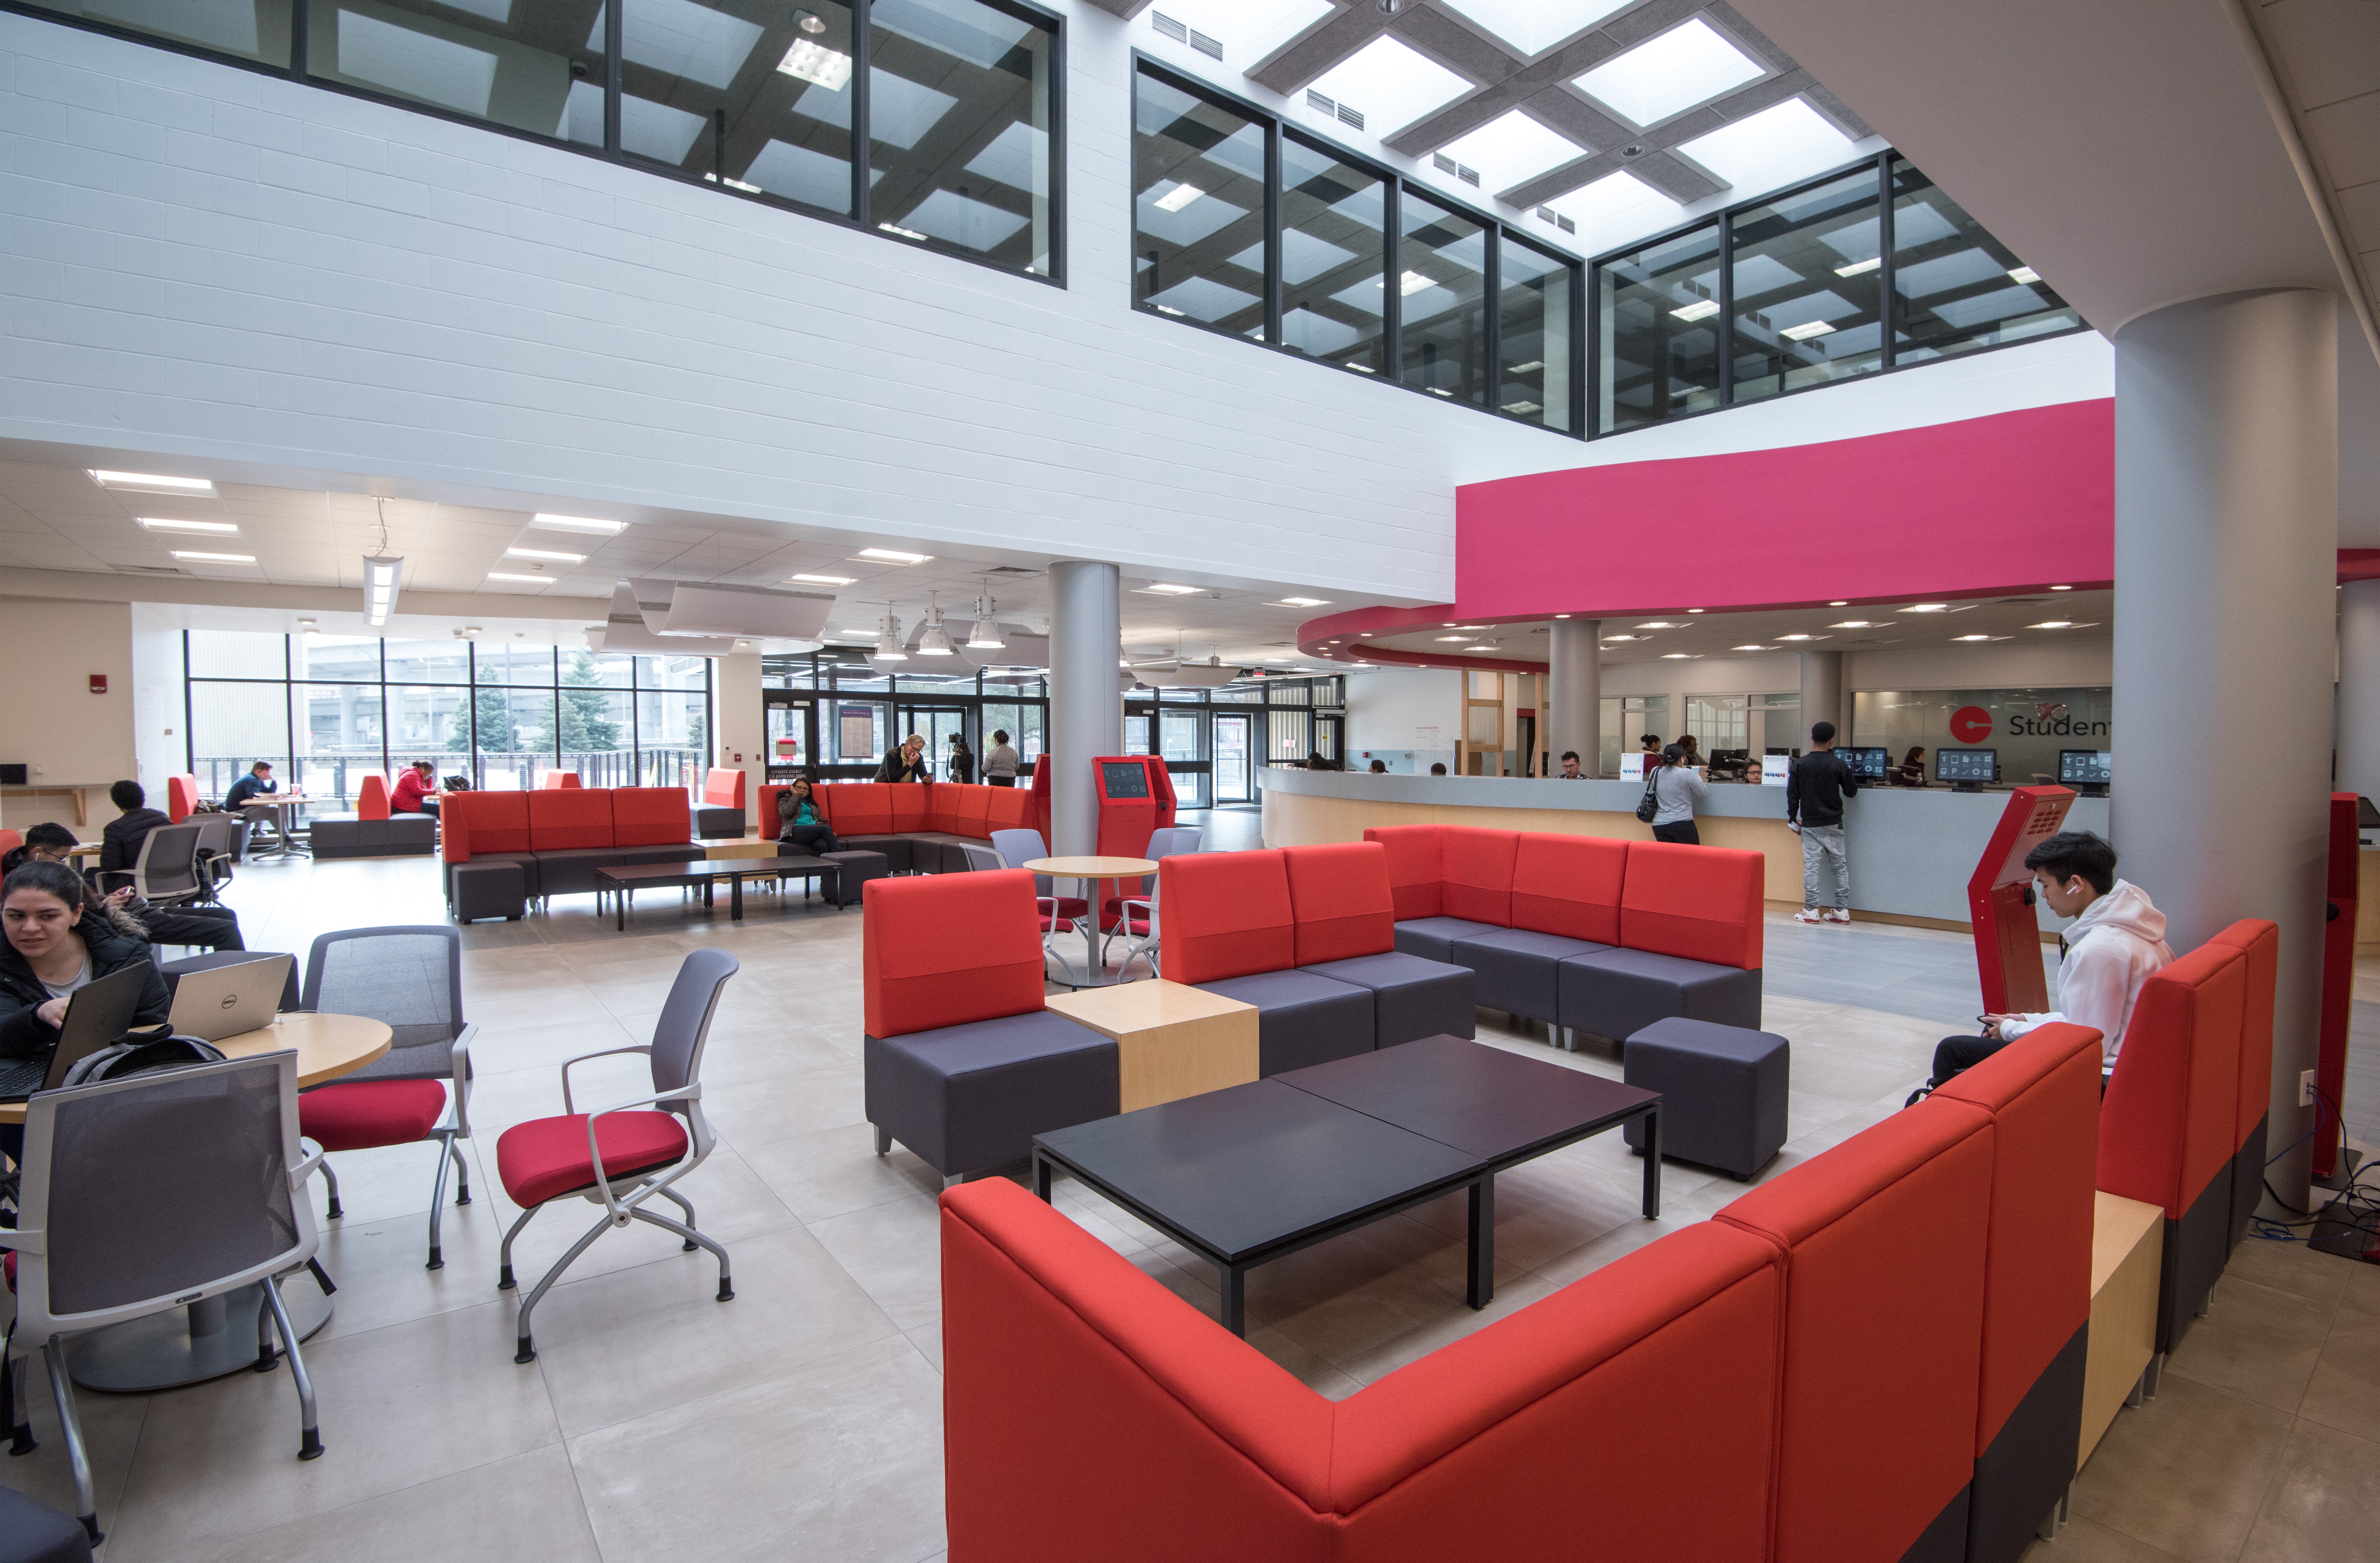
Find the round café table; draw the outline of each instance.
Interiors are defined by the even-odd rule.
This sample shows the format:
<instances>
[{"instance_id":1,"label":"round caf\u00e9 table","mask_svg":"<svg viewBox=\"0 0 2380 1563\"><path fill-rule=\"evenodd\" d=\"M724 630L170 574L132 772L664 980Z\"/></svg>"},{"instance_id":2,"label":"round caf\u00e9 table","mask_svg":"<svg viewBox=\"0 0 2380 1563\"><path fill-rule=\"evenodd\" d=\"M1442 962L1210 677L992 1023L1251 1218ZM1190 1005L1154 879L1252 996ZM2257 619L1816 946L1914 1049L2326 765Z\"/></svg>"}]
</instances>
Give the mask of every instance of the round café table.
<instances>
[{"instance_id":1,"label":"round caf\u00e9 table","mask_svg":"<svg viewBox=\"0 0 2380 1563\"><path fill-rule=\"evenodd\" d=\"M1022 865L1026 870L1054 878L1082 881L1089 914L1086 923L1086 959L1078 975L1062 955L1057 957L1062 975L1058 979L1072 987L1107 986L1123 980L1121 975L1110 978L1099 953L1103 906L1097 889L1099 880L1144 878L1158 871L1157 862L1136 857L1087 855L1050 857L1032 860Z\"/></svg>"},{"instance_id":2,"label":"round caf\u00e9 table","mask_svg":"<svg viewBox=\"0 0 2380 1563\"><path fill-rule=\"evenodd\" d=\"M67 1350L69 1370L76 1384L102 1392L137 1393L193 1384L254 1366L257 1360L257 1318L264 1304L261 1282L188 1305L74 1337ZM337 1079L382 1058L391 1048L392 1029L382 1022L359 1016L295 1012L281 1015L273 1024L216 1042L227 1058L243 1058L294 1048L300 1089ZM301 1339L316 1333L331 1318L331 1301L309 1277L284 1287L285 1305ZM23 1121L23 1104L0 1105L0 1121ZM172 1199L174 1191L161 1188L157 1197Z\"/></svg>"}]
</instances>

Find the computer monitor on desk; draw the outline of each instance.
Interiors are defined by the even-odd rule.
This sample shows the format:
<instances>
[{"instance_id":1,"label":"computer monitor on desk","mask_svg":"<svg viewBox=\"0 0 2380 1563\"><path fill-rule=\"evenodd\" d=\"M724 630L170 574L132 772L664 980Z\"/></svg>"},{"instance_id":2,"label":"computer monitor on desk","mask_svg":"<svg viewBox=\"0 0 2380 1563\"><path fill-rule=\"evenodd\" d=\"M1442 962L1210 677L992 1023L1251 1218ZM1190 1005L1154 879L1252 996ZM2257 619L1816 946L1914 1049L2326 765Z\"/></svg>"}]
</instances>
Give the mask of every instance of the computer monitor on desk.
<instances>
[{"instance_id":1,"label":"computer monitor on desk","mask_svg":"<svg viewBox=\"0 0 2380 1563\"><path fill-rule=\"evenodd\" d=\"M1985 748L1939 749L1936 755L1936 778L1937 782L1950 783L1954 791L1971 793L1981 791L1983 784L1998 781L1997 750Z\"/></svg>"},{"instance_id":2,"label":"computer monitor on desk","mask_svg":"<svg viewBox=\"0 0 2380 1563\"><path fill-rule=\"evenodd\" d=\"M1845 761L1856 779L1863 783L1884 783L1890 767L1889 750L1880 746L1841 748L1837 751Z\"/></svg>"},{"instance_id":3,"label":"computer monitor on desk","mask_svg":"<svg viewBox=\"0 0 2380 1563\"><path fill-rule=\"evenodd\" d=\"M2058 779L2060 784L2075 788L2084 796L2106 796L2111 778L2111 751L2063 749L2059 751Z\"/></svg>"}]
</instances>

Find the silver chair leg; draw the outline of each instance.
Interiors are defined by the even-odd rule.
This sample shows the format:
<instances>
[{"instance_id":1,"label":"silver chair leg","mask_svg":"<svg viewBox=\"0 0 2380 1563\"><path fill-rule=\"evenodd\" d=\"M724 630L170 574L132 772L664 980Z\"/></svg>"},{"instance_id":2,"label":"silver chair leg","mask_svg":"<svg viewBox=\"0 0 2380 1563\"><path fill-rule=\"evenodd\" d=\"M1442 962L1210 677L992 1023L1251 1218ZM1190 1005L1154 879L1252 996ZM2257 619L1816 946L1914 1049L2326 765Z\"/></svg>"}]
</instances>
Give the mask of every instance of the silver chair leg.
<instances>
[{"instance_id":1,"label":"silver chair leg","mask_svg":"<svg viewBox=\"0 0 2380 1563\"><path fill-rule=\"evenodd\" d=\"M534 1308L565 1269L612 1224L608 1213L585 1233L546 1274L523 1302L516 1316L516 1363L524 1364L536 1360L530 1320ZM505 1239L505 1256L500 1288L512 1286L509 1260L510 1234ZM516 1233L534 1211L534 1206L513 1230Z\"/></svg>"},{"instance_id":2,"label":"silver chair leg","mask_svg":"<svg viewBox=\"0 0 2380 1563\"><path fill-rule=\"evenodd\" d=\"M19 1364L13 1351L13 1322L5 1337L0 1337L0 1402L6 1405L10 1440L9 1453L13 1458L30 1452L39 1446L32 1436L26 1403L25 1376L29 1364Z\"/></svg>"},{"instance_id":3,"label":"silver chair leg","mask_svg":"<svg viewBox=\"0 0 2380 1563\"><path fill-rule=\"evenodd\" d=\"M337 1219L343 1216L337 1178L326 1157L319 1165L319 1169L325 1181L327 1193L327 1218Z\"/></svg>"},{"instance_id":4,"label":"silver chair leg","mask_svg":"<svg viewBox=\"0 0 2380 1563\"><path fill-rule=\"evenodd\" d=\"M425 1267L431 1270L443 1269L442 1222L448 1169L451 1163L456 1176L458 1187L457 1206L468 1204L468 1168L452 1135L442 1133L434 1137L441 1139L443 1146L430 1218L428 1259Z\"/></svg>"},{"instance_id":5,"label":"silver chair leg","mask_svg":"<svg viewBox=\"0 0 2380 1563\"><path fill-rule=\"evenodd\" d=\"M711 1252L720 1262L720 1286L715 1300L722 1302L732 1300L734 1296L728 1254L722 1246L689 1225L684 1225L637 1206L628 1212L635 1218L657 1225L682 1237L685 1250L690 1252L698 1246Z\"/></svg>"},{"instance_id":6,"label":"silver chair leg","mask_svg":"<svg viewBox=\"0 0 2380 1563\"><path fill-rule=\"evenodd\" d=\"M673 1189L665 1188L659 1192L684 1212L686 1225L690 1229L698 1227L698 1219L691 1204ZM682 1247L684 1252L693 1252L698 1246L697 1242L690 1239L683 1242Z\"/></svg>"},{"instance_id":7,"label":"silver chair leg","mask_svg":"<svg viewBox=\"0 0 2380 1563\"><path fill-rule=\"evenodd\" d=\"M299 1340L287 1314L275 1278L268 1277L263 1282L266 1308L278 1330L293 1375L301 1406L301 1445L298 1460L310 1460L319 1458L324 1450L319 1434L316 1399L310 1378L303 1362Z\"/></svg>"},{"instance_id":8,"label":"silver chair leg","mask_svg":"<svg viewBox=\"0 0 2380 1563\"><path fill-rule=\"evenodd\" d=\"M498 1290L513 1290L516 1284L511 1265L511 1254L513 1243L519 1233L526 1226L544 1206L537 1206L525 1209L507 1231L501 1244Z\"/></svg>"},{"instance_id":9,"label":"silver chair leg","mask_svg":"<svg viewBox=\"0 0 2380 1563\"><path fill-rule=\"evenodd\" d=\"M42 1346L44 1361L67 1450L78 1502L78 1516L94 1547L105 1539L97 1523L95 1500L87 1451L78 1414L62 1339L55 1336Z\"/></svg>"},{"instance_id":10,"label":"silver chair leg","mask_svg":"<svg viewBox=\"0 0 2380 1563\"><path fill-rule=\"evenodd\" d=\"M256 1315L258 1347L258 1356L253 1371L261 1374L272 1373L278 1364L278 1353L274 1344L273 1310L261 1302Z\"/></svg>"}]
</instances>

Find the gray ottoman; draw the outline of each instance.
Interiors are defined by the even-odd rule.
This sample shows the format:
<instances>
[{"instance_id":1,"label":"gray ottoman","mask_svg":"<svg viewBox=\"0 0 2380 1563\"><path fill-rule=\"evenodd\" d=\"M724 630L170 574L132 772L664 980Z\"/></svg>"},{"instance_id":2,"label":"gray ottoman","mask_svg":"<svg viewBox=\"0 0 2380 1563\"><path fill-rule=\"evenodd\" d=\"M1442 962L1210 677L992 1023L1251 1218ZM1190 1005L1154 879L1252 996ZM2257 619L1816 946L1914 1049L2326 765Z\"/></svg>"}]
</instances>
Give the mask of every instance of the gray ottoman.
<instances>
[{"instance_id":1,"label":"gray ottoman","mask_svg":"<svg viewBox=\"0 0 2380 1563\"><path fill-rule=\"evenodd\" d=\"M1781 1148L1786 1137L1791 1046L1782 1036L1680 1017L1666 1018L1625 1038L1624 1083L1662 1093L1661 1133L1664 1157L1727 1171L1739 1181L1747 1181ZM1641 1122L1631 1121L1622 1130L1629 1144L1641 1151L1644 1142Z\"/></svg>"},{"instance_id":2,"label":"gray ottoman","mask_svg":"<svg viewBox=\"0 0 2380 1563\"><path fill-rule=\"evenodd\" d=\"M866 881L889 877L891 869L887 857L882 853L868 850L847 850L820 854L824 860L839 864L841 873L822 887L822 894L839 908L860 903Z\"/></svg>"},{"instance_id":3,"label":"gray ottoman","mask_svg":"<svg viewBox=\"0 0 2380 1563\"><path fill-rule=\"evenodd\" d=\"M493 861L485 863L465 862L455 866L452 881L455 921L461 923L497 917L517 921L526 912L525 874L519 862Z\"/></svg>"},{"instance_id":4,"label":"gray ottoman","mask_svg":"<svg viewBox=\"0 0 2380 1563\"><path fill-rule=\"evenodd\" d=\"M694 833L698 840L731 840L743 838L747 831L746 811L741 808L707 806L694 809Z\"/></svg>"}]
</instances>

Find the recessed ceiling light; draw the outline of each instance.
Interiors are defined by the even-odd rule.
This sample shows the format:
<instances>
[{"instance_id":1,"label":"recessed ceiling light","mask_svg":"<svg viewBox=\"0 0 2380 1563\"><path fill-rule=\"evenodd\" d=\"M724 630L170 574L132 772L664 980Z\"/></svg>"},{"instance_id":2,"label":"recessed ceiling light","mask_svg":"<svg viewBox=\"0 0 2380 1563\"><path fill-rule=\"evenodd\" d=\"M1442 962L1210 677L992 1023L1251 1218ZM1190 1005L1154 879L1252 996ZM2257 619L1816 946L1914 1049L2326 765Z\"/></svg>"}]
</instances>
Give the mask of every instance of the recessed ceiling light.
<instances>
[{"instance_id":1,"label":"recessed ceiling light","mask_svg":"<svg viewBox=\"0 0 2380 1563\"><path fill-rule=\"evenodd\" d=\"M775 68L778 72L812 82L830 91L839 91L847 82L854 69L852 56L809 39L795 39Z\"/></svg>"},{"instance_id":2,"label":"recessed ceiling light","mask_svg":"<svg viewBox=\"0 0 2380 1563\"><path fill-rule=\"evenodd\" d=\"M1205 588L1172 583L1151 582L1148 586L1141 589L1149 593L1182 596L1197 594Z\"/></svg>"},{"instance_id":3,"label":"recessed ceiling light","mask_svg":"<svg viewBox=\"0 0 2380 1563\"><path fill-rule=\"evenodd\" d=\"M231 523L147 517L141 517L137 520L140 527L152 531L178 532L214 535L239 535L239 526Z\"/></svg>"},{"instance_id":4,"label":"recessed ceiling light","mask_svg":"<svg viewBox=\"0 0 2380 1563\"><path fill-rule=\"evenodd\" d=\"M1990 636L1982 634L1973 634L1953 637L1954 640L1964 642L1976 642L1986 641L1992 638Z\"/></svg>"},{"instance_id":5,"label":"recessed ceiling light","mask_svg":"<svg viewBox=\"0 0 2380 1563\"><path fill-rule=\"evenodd\" d=\"M1572 85L1616 110L1638 126L1651 126L1768 73L1764 68L1698 17L1629 50L1572 80Z\"/></svg>"},{"instance_id":6,"label":"recessed ceiling light","mask_svg":"<svg viewBox=\"0 0 2380 1563\"><path fill-rule=\"evenodd\" d=\"M256 561L253 555L199 551L172 551L171 557L187 562L253 564Z\"/></svg>"},{"instance_id":7,"label":"recessed ceiling light","mask_svg":"<svg viewBox=\"0 0 2380 1563\"><path fill-rule=\"evenodd\" d=\"M2008 274L2013 282L2024 285L2035 284L2041 280L2037 272L2027 264L2009 270Z\"/></svg>"},{"instance_id":8,"label":"recessed ceiling light","mask_svg":"<svg viewBox=\"0 0 2380 1563\"><path fill-rule=\"evenodd\" d=\"M584 563L586 556L579 553L541 550L515 546L505 549L505 557L577 563Z\"/></svg>"},{"instance_id":9,"label":"recessed ceiling light","mask_svg":"<svg viewBox=\"0 0 2380 1563\"><path fill-rule=\"evenodd\" d=\"M1555 614L1553 617L1558 620L1566 620L1572 617L1571 613Z\"/></svg>"},{"instance_id":10,"label":"recessed ceiling light","mask_svg":"<svg viewBox=\"0 0 2380 1563\"><path fill-rule=\"evenodd\" d=\"M1833 333L1837 328L1828 321L1816 321L1784 329L1779 333L1784 338L1798 342L1809 340L1821 335Z\"/></svg>"},{"instance_id":11,"label":"recessed ceiling light","mask_svg":"<svg viewBox=\"0 0 2380 1563\"><path fill-rule=\"evenodd\" d=\"M1835 607L1840 607L1849 605L1848 600L1837 600L1829 602L1828 606Z\"/></svg>"},{"instance_id":12,"label":"recessed ceiling light","mask_svg":"<svg viewBox=\"0 0 2380 1563\"><path fill-rule=\"evenodd\" d=\"M1641 630L1647 629L1664 629L1673 627L1684 627L1667 621L1655 621L1637 624L1633 627Z\"/></svg>"},{"instance_id":13,"label":"recessed ceiling light","mask_svg":"<svg viewBox=\"0 0 2380 1563\"><path fill-rule=\"evenodd\" d=\"M301 617L295 621L299 626L311 627L318 624L318 620L310 617Z\"/></svg>"},{"instance_id":14,"label":"recessed ceiling light","mask_svg":"<svg viewBox=\"0 0 2380 1563\"><path fill-rule=\"evenodd\" d=\"M91 479L104 488L140 491L148 491L215 497L216 491L212 480L171 476L95 469L86 469Z\"/></svg>"},{"instance_id":15,"label":"recessed ceiling light","mask_svg":"<svg viewBox=\"0 0 2380 1563\"><path fill-rule=\"evenodd\" d=\"M1877 270L1881 264L1880 257L1854 262L1834 269L1837 275L1847 278Z\"/></svg>"},{"instance_id":16,"label":"recessed ceiling light","mask_svg":"<svg viewBox=\"0 0 2380 1563\"><path fill-rule=\"evenodd\" d=\"M1662 660L1692 660L1691 654L1682 653L1669 653L1662 656Z\"/></svg>"},{"instance_id":17,"label":"recessed ceiling light","mask_svg":"<svg viewBox=\"0 0 2380 1563\"><path fill-rule=\"evenodd\" d=\"M911 564L930 561L934 556L912 552L879 548L868 548L858 551L857 557L868 560L906 564Z\"/></svg>"},{"instance_id":18,"label":"recessed ceiling light","mask_svg":"<svg viewBox=\"0 0 2380 1563\"><path fill-rule=\"evenodd\" d=\"M1897 611L1901 612L1915 613L1932 613L1948 612L1948 603L1919 603L1907 606Z\"/></svg>"},{"instance_id":19,"label":"recessed ceiling light","mask_svg":"<svg viewBox=\"0 0 2380 1563\"><path fill-rule=\"evenodd\" d=\"M1700 614L1705 613L1706 610L1700 608L1695 608L1685 611L1690 614Z\"/></svg>"},{"instance_id":20,"label":"recessed ceiling light","mask_svg":"<svg viewBox=\"0 0 2380 1563\"><path fill-rule=\"evenodd\" d=\"M1873 627L1873 621L1845 621L1828 626L1835 628L1861 628Z\"/></svg>"},{"instance_id":21,"label":"recessed ceiling light","mask_svg":"<svg viewBox=\"0 0 2380 1563\"><path fill-rule=\"evenodd\" d=\"M2026 626L2034 629L2054 630L2075 626L2071 621L2047 621Z\"/></svg>"},{"instance_id":22,"label":"recessed ceiling light","mask_svg":"<svg viewBox=\"0 0 2380 1563\"><path fill-rule=\"evenodd\" d=\"M2070 585L2055 585L2048 588L2049 590L2056 591L2067 591L2074 589Z\"/></svg>"},{"instance_id":23,"label":"recessed ceiling light","mask_svg":"<svg viewBox=\"0 0 2380 1563\"><path fill-rule=\"evenodd\" d=\"M1177 183L1172 189L1154 202L1157 209L1169 212L1177 212L1206 194L1205 190L1186 183Z\"/></svg>"},{"instance_id":24,"label":"recessed ceiling light","mask_svg":"<svg viewBox=\"0 0 2380 1563\"><path fill-rule=\"evenodd\" d=\"M1765 646L1755 645L1740 645L1730 648L1737 651L1761 651L1767 649Z\"/></svg>"},{"instance_id":25,"label":"recessed ceiling light","mask_svg":"<svg viewBox=\"0 0 2380 1563\"><path fill-rule=\"evenodd\" d=\"M836 586L854 584L854 577L801 573L789 576L788 580L794 582Z\"/></svg>"},{"instance_id":26,"label":"recessed ceiling light","mask_svg":"<svg viewBox=\"0 0 2380 1563\"><path fill-rule=\"evenodd\" d=\"M488 572L485 579L543 585L554 584L552 577L544 576L494 572Z\"/></svg>"},{"instance_id":27,"label":"recessed ceiling light","mask_svg":"<svg viewBox=\"0 0 2380 1563\"><path fill-rule=\"evenodd\" d=\"M532 528L603 536L616 536L626 529L627 524L616 521L540 513L533 515L529 524Z\"/></svg>"},{"instance_id":28,"label":"recessed ceiling light","mask_svg":"<svg viewBox=\"0 0 2380 1563\"><path fill-rule=\"evenodd\" d=\"M1298 607L1302 608L1316 606L1328 605L1329 600L1319 600L1304 597L1288 597L1279 600L1275 605Z\"/></svg>"},{"instance_id":29,"label":"recessed ceiling light","mask_svg":"<svg viewBox=\"0 0 2380 1563\"><path fill-rule=\"evenodd\" d=\"M1715 300L1700 299L1693 303L1670 311L1675 319L1689 322L1705 319L1718 313L1719 306Z\"/></svg>"},{"instance_id":30,"label":"recessed ceiling light","mask_svg":"<svg viewBox=\"0 0 2380 1563\"><path fill-rule=\"evenodd\" d=\"M1791 634L1776 637L1781 641L1797 642L1813 640L1818 637L1806 634Z\"/></svg>"},{"instance_id":31,"label":"recessed ceiling light","mask_svg":"<svg viewBox=\"0 0 2380 1563\"><path fill-rule=\"evenodd\" d=\"M1643 637L1623 634L1602 636L1601 638L1606 642L1621 642L1633 641Z\"/></svg>"}]
</instances>

